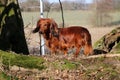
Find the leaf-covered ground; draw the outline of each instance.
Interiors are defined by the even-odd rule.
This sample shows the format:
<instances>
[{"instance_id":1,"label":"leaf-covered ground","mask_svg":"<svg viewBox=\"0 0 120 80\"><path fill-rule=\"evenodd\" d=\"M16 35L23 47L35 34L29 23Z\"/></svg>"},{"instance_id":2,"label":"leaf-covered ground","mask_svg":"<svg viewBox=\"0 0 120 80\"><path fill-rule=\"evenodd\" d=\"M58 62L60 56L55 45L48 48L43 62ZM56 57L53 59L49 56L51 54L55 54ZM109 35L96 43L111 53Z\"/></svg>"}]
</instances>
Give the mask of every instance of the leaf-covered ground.
<instances>
[{"instance_id":1,"label":"leaf-covered ground","mask_svg":"<svg viewBox=\"0 0 120 80\"><path fill-rule=\"evenodd\" d=\"M55 55L48 55L36 57L34 56L25 56L12 53L8 53L6 52L0 51L0 80L11 80L9 79L16 80L120 80L120 56L108 57L104 56L93 58L86 57L82 55L79 55L79 57L75 58L74 59L73 54L70 54L66 56L61 55L63 54Z\"/></svg>"}]
</instances>

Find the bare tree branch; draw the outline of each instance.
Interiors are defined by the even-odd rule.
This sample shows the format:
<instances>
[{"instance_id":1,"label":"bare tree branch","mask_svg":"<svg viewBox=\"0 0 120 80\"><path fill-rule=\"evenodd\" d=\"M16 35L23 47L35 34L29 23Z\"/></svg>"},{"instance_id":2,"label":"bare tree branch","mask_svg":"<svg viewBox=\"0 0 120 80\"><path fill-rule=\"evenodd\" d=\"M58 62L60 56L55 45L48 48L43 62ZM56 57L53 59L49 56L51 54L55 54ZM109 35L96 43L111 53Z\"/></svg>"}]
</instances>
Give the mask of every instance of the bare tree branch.
<instances>
[{"instance_id":1,"label":"bare tree branch","mask_svg":"<svg viewBox=\"0 0 120 80\"><path fill-rule=\"evenodd\" d=\"M62 25L64 29L64 20L63 9L61 1L59 0L60 5L61 9L62 17L63 25Z\"/></svg>"}]
</instances>

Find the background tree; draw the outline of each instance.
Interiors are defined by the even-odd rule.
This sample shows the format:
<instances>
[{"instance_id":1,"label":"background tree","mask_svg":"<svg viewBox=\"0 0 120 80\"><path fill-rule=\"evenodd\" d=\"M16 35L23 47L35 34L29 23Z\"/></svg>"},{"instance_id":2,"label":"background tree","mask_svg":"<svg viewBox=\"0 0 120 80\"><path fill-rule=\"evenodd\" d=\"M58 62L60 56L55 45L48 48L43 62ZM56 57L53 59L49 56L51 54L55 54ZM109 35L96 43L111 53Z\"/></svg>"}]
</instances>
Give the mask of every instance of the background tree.
<instances>
[{"instance_id":1,"label":"background tree","mask_svg":"<svg viewBox=\"0 0 120 80\"><path fill-rule=\"evenodd\" d=\"M113 10L113 0L94 0L94 6L95 4L94 8L95 7L94 9L95 13L94 17L95 16L93 20L93 23L96 23L93 25L98 26L104 26L110 23L111 23L112 19L112 18L109 13L110 12Z\"/></svg>"},{"instance_id":2,"label":"background tree","mask_svg":"<svg viewBox=\"0 0 120 80\"><path fill-rule=\"evenodd\" d=\"M119 9L120 11L120 0L113 0L114 9L118 11Z\"/></svg>"},{"instance_id":3,"label":"background tree","mask_svg":"<svg viewBox=\"0 0 120 80\"><path fill-rule=\"evenodd\" d=\"M48 0L44 0L44 11L48 12L47 13L46 17L48 18L50 10L51 10L52 6L54 3L50 3Z\"/></svg>"},{"instance_id":4,"label":"background tree","mask_svg":"<svg viewBox=\"0 0 120 80\"><path fill-rule=\"evenodd\" d=\"M85 0L78 0L74 1L64 0L65 1L61 1L62 5L63 5L63 9L66 10L82 10L86 9L86 7ZM39 5L39 0L33 0L35 1L31 0L28 0L20 4L21 5L21 9L24 11L39 11L39 7L40 3ZM61 10L60 5L58 2L55 2L51 3L47 0L43 0L44 2L44 11L50 12L49 11L49 10L60 11Z\"/></svg>"},{"instance_id":5,"label":"background tree","mask_svg":"<svg viewBox=\"0 0 120 80\"><path fill-rule=\"evenodd\" d=\"M14 1L8 0L2 0L0 1L4 3L6 4L2 7L0 6L1 10L2 9L0 13L0 49L3 50L11 50L17 53L22 53L26 55L29 54L25 38L24 30L24 26L20 10L19 5L17 0L12 0ZM4 5L1 3L0 5Z\"/></svg>"}]
</instances>

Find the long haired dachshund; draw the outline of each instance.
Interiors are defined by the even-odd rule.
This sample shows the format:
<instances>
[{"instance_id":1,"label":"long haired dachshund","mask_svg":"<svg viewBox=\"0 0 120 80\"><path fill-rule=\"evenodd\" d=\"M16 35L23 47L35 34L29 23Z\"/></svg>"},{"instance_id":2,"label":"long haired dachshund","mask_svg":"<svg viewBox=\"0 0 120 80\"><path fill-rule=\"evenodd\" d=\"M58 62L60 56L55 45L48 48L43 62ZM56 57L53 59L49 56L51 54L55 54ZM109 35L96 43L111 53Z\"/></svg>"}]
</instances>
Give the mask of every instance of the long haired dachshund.
<instances>
[{"instance_id":1,"label":"long haired dachshund","mask_svg":"<svg viewBox=\"0 0 120 80\"><path fill-rule=\"evenodd\" d=\"M84 54L87 55L92 54L93 49L92 46L91 36L89 32L86 28L78 26L72 26L65 28L58 28L58 26L54 20L52 19L47 18L45 19L46 18L41 18L39 21L38 19L37 26L33 31L33 33L39 32L40 33L41 33L46 41L46 45L49 47L52 52L56 52L58 50L62 51L65 55L68 51L68 49L75 47L76 49L75 57L77 57L82 47L83 49L84 47Z\"/></svg>"}]
</instances>

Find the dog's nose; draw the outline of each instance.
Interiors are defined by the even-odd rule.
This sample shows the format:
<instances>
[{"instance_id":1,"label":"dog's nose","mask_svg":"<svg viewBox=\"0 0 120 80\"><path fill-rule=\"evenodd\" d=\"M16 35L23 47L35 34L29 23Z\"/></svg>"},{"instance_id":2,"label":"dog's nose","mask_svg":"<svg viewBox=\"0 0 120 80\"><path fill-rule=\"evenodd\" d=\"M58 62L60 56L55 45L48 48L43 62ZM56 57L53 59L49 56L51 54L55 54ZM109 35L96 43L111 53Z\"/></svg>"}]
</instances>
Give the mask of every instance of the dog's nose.
<instances>
[{"instance_id":1,"label":"dog's nose","mask_svg":"<svg viewBox=\"0 0 120 80\"><path fill-rule=\"evenodd\" d=\"M43 34L44 33L40 31L39 34Z\"/></svg>"}]
</instances>

